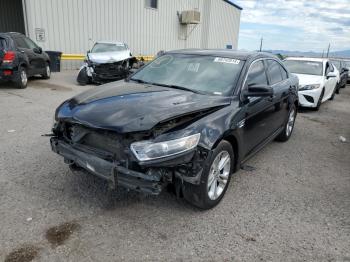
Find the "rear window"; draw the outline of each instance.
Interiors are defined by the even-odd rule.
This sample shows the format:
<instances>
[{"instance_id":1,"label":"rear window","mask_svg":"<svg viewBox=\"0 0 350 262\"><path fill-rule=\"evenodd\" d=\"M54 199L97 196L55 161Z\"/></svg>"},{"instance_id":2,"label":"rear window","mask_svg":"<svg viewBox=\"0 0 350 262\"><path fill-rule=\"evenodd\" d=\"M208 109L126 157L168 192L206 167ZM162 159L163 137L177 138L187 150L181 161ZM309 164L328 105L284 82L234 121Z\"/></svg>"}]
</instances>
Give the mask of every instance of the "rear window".
<instances>
[{"instance_id":1,"label":"rear window","mask_svg":"<svg viewBox=\"0 0 350 262\"><path fill-rule=\"evenodd\" d=\"M0 36L0 49L6 49L8 46L7 40L5 38L1 38Z\"/></svg>"}]
</instances>

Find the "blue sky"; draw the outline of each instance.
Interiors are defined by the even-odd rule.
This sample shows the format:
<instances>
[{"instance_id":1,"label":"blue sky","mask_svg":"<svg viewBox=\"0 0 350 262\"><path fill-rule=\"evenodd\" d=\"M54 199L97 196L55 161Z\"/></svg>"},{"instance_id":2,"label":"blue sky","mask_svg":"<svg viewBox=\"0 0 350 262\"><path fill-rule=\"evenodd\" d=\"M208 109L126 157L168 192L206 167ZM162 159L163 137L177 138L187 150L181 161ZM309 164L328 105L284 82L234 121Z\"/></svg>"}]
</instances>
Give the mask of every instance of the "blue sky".
<instances>
[{"instance_id":1,"label":"blue sky","mask_svg":"<svg viewBox=\"0 0 350 262\"><path fill-rule=\"evenodd\" d=\"M280 49L294 51L312 51L321 52L327 48L329 43L331 43L331 51L350 49L350 0L331 0L327 1L319 0L302 0L298 1L290 0L234 0L233 2L242 7L240 32L239 37L238 49L255 50L259 48L260 42L260 38L263 37L263 49Z\"/></svg>"}]
</instances>

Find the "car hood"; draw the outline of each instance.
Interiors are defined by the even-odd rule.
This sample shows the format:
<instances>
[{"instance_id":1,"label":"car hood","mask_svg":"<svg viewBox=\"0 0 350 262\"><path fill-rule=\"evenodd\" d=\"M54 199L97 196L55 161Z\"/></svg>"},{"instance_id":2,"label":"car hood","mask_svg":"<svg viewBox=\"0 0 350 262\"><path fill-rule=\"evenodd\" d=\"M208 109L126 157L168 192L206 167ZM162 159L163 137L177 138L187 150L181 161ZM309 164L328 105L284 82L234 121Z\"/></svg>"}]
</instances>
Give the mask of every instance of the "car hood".
<instances>
[{"instance_id":1,"label":"car hood","mask_svg":"<svg viewBox=\"0 0 350 262\"><path fill-rule=\"evenodd\" d=\"M87 55L89 60L96 63L111 63L121 61L131 57L130 55L130 51L128 50L124 50L126 51L112 52L93 53L88 53L88 55Z\"/></svg>"},{"instance_id":2,"label":"car hood","mask_svg":"<svg viewBox=\"0 0 350 262\"><path fill-rule=\"evenodd\" d=\"M151 130L156 125L161 122L197 112L202 112L214 108L220 108L231 103L231 98L227 97L196 94L189 91L185 91L171 88L149 85L121 81L117 81L91 89L76 96L62 104L56 111L56 119L64 120L72 122L77 122L95 128L99 128L111 130L121 133Z\"/></svg>"},{"instance_id":3,"label":"car hood","mask_svg":"<svg viewBox=\"0 0 350 262\"><path fill-rule=\"evenodd\" d=\"M312 84L321 84L323 79L323 76L313 75L299 74L295 74L299 79L299 85L302 86Z\"/></svg>"}]
</instances>

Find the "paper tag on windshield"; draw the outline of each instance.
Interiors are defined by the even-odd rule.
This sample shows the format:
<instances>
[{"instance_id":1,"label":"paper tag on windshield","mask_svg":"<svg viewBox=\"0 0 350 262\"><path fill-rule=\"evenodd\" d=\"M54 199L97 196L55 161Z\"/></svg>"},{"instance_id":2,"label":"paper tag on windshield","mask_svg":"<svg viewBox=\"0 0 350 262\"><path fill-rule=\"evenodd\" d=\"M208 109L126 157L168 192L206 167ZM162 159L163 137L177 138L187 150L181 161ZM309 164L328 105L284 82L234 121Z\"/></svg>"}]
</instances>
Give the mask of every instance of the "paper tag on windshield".
<instances>
[{"instance_id":1,"label":"paper tag on windshield","mask_svg":"<svg viewBox=\"0 0 350 262\"><path fill-rule=\"evenodd\" d=\"M240 60L236 59L227 58L217 57L214 60L214 62L225 63L235 64L239 64L240 62Z\"/></svg>"}]
</instances>

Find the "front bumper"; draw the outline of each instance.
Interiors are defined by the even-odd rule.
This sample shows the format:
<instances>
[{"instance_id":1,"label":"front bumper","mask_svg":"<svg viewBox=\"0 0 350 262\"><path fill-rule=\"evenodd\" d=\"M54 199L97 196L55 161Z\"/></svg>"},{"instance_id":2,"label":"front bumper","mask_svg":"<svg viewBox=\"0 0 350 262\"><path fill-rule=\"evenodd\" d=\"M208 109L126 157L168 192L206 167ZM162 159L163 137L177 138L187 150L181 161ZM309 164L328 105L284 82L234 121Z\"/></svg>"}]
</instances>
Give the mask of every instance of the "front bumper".
<instances>
[{"instance_id":1,"label":"front bumper","mask_svg":"<svg viewBox=\"0 0 350 262\"><path fill-rule=\"evenodd\" d=\"M63 156L66 162L82 167L90 173L106 180L107 180L111 188L115 188L119 185L126 188L142 192L149 194L158 195L162 190L166 184L163 179L163 174L160 172L154 172L147 174L131 170L114 161L105 159L94 152L90 151L87 149L76 147L65 142L53 136L50 140L52 150L56 153Z\"/></svg>"},{"instance_id":2,"label":"front bumper","mask_svg":"<svg viewBox=\"0 0 350 262\"><path fill-rule=\"evenodd\" d=\"M316 88L318 89L310 90L306 90L298 91L299 104L304 107L316 107L320 97L322 90L321 88Z\"/></svg>"}]
</instances>

